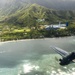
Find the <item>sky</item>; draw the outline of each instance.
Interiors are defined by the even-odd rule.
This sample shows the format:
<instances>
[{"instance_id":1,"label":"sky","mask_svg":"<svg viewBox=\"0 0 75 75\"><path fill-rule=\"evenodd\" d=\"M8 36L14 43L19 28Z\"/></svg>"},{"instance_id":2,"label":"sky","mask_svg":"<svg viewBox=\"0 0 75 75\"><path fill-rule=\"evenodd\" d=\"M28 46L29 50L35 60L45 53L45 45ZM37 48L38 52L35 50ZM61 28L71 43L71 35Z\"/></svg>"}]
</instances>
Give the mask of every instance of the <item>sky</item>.
<instances>
[{"instance_id":1,"label":"sky","mask_svg":"<svg viewBox=\"0 0 75 75\"><path fill-rule=\"evenodd\" d=\"M12 0L0 0L0 2L4 3L10 1L14 1ZM75 0L58 0L61 1L75 1ZM40 0L42 1L44 0Z\"/></svg>"},{"instance_id":2,"label":"sky","mask_svg":"<svg viewBox=\"0 0 75 75\"><path fill-rule=\"evenodd\" d=\"M70 6L74 8L75 2L75 0L16 0L19 1L26 1L27 2L28 1L33 3L37 3L43 5L45 5L51 7L52 3L54 7L55 7L60 6L58 7L62 6L62 8L64 4L64 6L68 6L69 7ZM14 0L0 0L0 6L2 6L6 4L7 3L8 4L13 2L11 1L16 1ZM74 1L74 2L73 3L73 1ZM59 4L58 5L58 3L59 3ZM55 5L56 3L56 6Z\"/></svg>"},{"instance_id":3,"label":"sky","mask_svg":"<svg viewBox=\"0 0 75 75\"><path fill-rule=\"evenodd\" d=\"M0 0L0 3L7 3L5 2L14 1L12 0ZM75 1L75 0L58 0L61 1ZM40 0L42 1L44 0ZM53 0L51 0L51 1L52 1Z\"/></svg>"},{"instance_id":4,"label":"sky","mask_svg":"<svg viewBox=\"0 0 75 75\"><path fill-rule=\"evenodd\" d=\"M0 0L0 3L7 3L12 1L14 0Z\"/></svg>"}]
</instances>

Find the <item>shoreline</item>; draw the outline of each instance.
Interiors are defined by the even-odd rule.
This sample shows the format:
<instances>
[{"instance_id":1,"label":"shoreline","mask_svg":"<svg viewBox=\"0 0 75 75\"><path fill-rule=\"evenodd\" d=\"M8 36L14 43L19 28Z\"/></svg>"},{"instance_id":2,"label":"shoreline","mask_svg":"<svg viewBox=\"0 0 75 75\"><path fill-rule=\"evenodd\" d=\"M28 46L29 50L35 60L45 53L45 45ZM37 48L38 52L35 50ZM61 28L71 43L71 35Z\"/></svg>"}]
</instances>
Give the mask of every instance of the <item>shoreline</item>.
<instances>
[{"instance_id":1,"label":"shoreline","mask_svg":"<svg viewBox=\"0 0 75 75\"><path fill-rule=\"evenodd\" d=\"M19 40L14 40L4 41L0 41L0 43L5 43L16 42L21 41L25 41L36 40L34 39L21 39Z\"/></svg>"},{"instance_id":2,"label":"shoreline","mask_svg":"<svg viewBox=\"0 0 75 75\"><path fill-rule=\"evenodd\" d=\"M8 43L13 42L25 41L38 40L38 39L42 40L51 39L64 38L75 37L73 36L67 36L69 37L65 36L67 37L58 37L46 38L48 37L44 38L32 39L25 39L13 40L4 41L0 41L0 44Z\"/></svg>"}]
</instances>

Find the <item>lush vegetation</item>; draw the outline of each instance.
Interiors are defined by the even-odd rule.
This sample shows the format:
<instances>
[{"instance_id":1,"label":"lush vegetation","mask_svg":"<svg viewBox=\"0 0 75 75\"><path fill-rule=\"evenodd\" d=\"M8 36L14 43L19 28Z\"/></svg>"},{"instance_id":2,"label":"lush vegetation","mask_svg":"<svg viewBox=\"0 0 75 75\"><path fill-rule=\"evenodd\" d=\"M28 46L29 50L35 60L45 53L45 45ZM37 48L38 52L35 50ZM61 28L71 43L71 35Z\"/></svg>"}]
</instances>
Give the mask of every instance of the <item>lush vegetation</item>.
<instances>
[{"instance_id":1,"label":"lush vegetation","mask_svg":"<svg viewBox=\"0 0 75 75\"><path fill-rule=\"evenodd\" d=\"M0 40L2 41L13 40L26 39L32 39L41 38L48 37L46 38L53 37L61 37L68 36L75 35L75 25L70 25L65 29L55 29L57 30L53 29L47 30L43 28L42 30L39 26L39 28L34 27L34 28L25 27L16 29L18 28L16 27L9 28L8 25L6 29L5 27L0 33Z\"/></svg>"},{"instance_id":2,"label":"lush vegetation","mask_svg":"<svg viewBox=\"0 0 75 75\"><path fill-rule=\"evenodd\" d=\"M62 22L71 21L75 19L75 12L73 11L68 11L64 10L63 12L63 10L61 11L59 10L49 9L43 6L37 5L39 4L33 4L27 7L28 8L23 7L22 9L15 11L17 12L10 15L6 18L5 19L3 22L4 22L15 25L20 26L26 27L25 26L31 27L37 25L45 25L57 22L62 21ZM43 19L45 20L42 20Z\"/></svg>"},{"instance_id":3,"label":"lush vegetation","mask_svg":"<svg viewBox=\"0 0 75 75\"><path fill-rule=\"evenodd\" d=\"M26 8L23 7L22 9L18 10L14 13L13 13L6 17L5 18L4 20L0 21L0 40L2 41L11 40L26 39L40 38L49 37L59 37L68 36L75 35L75 21L74 23L75 17L75 13L71 11L62 11L50 9L47 8L36 4L33 4L31 5ZM64 23L68 21L69 22L69 26L65 29L56 29L56 30L54 29L46 30L44 26L45 25L49 25L53 23L54 24L60 21Z\"/></svg>"}]
</instances>

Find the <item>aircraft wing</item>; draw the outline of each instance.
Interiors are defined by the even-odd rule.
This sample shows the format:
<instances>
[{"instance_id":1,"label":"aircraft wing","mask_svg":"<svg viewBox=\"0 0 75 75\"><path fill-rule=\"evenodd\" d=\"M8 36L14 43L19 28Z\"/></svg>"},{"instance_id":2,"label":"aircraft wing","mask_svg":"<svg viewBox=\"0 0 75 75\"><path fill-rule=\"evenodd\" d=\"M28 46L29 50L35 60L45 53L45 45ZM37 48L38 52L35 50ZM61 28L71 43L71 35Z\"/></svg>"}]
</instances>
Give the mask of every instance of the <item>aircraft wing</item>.
<instances>
[{"instance_id":1,"label":"aircraft wing","mask_svg":"<svg viewBox=\"0 0 75 75\"><path fill-rule=\"evenodd\" d=\"M53 46L51 46L52 49L63 57L67 56L68 55L70 54L66 51L57 47Z\"/></svg>"}]
</instances>

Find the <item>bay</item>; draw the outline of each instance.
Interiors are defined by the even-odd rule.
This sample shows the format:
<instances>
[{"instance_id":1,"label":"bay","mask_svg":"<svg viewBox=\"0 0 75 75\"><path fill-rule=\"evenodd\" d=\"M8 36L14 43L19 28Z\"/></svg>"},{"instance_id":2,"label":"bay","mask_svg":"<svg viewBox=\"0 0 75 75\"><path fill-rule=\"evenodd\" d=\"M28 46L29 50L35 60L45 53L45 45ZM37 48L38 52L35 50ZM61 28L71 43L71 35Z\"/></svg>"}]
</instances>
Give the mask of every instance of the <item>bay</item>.
<instances>
[{"instance_id":1,"label":"bay","mask_svg":"<svg viewBox=\"0 0 75 75\"><path fill-rule=\"evenodd\" d=\"M69 52L75 51L75 36L70 36L72 37L55 38L49 38L39 39L21 40L17 41L5 42L1 42L0 45L0 75L54 75L52 74L58 75L56 74L61 75L65 75L67 72L67 75L70 74L70 75L74 75L75 74L74 70L75 72L75 64L71 64L66 66L61 66L59 65L59 61L56 60L62 57L61 56L55 53L50 47L51 46L56 46L65 50Z\"/></svg>"}]
</instances>

